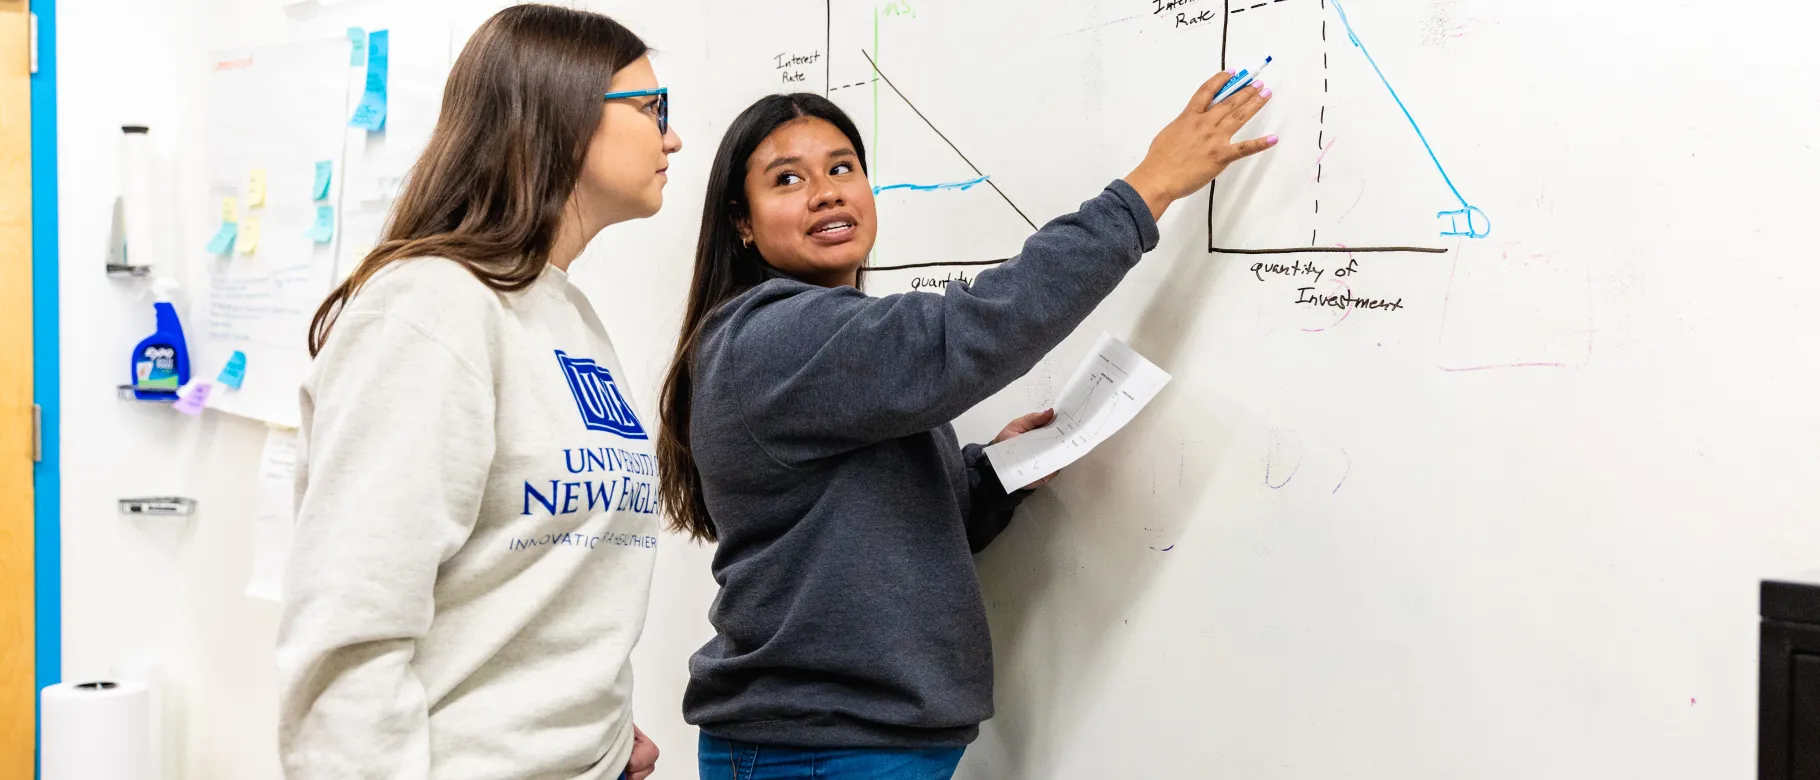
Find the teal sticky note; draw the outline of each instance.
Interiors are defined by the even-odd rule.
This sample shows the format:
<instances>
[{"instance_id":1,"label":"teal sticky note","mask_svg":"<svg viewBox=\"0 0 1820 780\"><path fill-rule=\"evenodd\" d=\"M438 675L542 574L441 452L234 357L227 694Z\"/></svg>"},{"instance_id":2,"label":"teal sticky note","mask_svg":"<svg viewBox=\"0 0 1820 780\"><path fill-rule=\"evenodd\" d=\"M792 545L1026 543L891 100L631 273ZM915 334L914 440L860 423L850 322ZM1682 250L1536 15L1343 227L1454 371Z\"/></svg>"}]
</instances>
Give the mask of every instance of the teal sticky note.
<instances>
[{"instance_id":1,"label":"teal sticky note","mask_svg":"<svg viewBox=\"0 0 1820 780\"><path fill-rule=\"evenodd\" d=\"M313 199L318 200L323 200L329 197L333 168L333 161L321 161L316 163L313 190Z\"/></svg>"},{"instance_id":2,"label":"teal sticky note","mask_svg":"<svg viewBox=\"0 0 1820 780\"><path fill-rule=\"evenodd\" d=\"M318 244L327 244L332 242L335 228L335 210L333 206L318 206L315 223L306 235Z\"/></svg>"},{"instance_id":3,"label":"teal sticky note","mask_svg":"<svg viewBox=\"0 0 1820 780\"><path fill-rule=\"evenodd\" d=\"M387 115L389 64L389 31L383 30L369 33L367 47L367 74L364 94L349 125L370 132L381 132L384 128Z\"/></svg>"},{"instance_id":4,"label":"teal sticky note","mask_svg":"<svg viewBox=\"0 0 1820 780\"><path fill-rule=\"evenodd\" d=\"M352 44L352 53L350 66L355 67L365 66L367 62L367 32L362 28L355 27L347 29L347 36Z\"/></svg>"},{"instance_id":5,"label":"teal sticky note","mask_svg":"<svg viewBox=\"0 0 1820 780\"><path fill-rule=\"evenodd\" d=\"M217 380L223 385L235 390L239 390L244 382L247 360L245 353L237 350L232 354L220 373Z\"/></svg>"},{"instance_id":6,"label":"teal sticky note","mask_svg":"<svg viewBox=\"0 0 1820 780\"><path fill-rule=\"evenodd\" d=\"M238 224L231 222L223 222L220 228L205 248L206 253L217 255L224 255L230 253L236 242L238 235Z\"/></svg>"}]
</instances>

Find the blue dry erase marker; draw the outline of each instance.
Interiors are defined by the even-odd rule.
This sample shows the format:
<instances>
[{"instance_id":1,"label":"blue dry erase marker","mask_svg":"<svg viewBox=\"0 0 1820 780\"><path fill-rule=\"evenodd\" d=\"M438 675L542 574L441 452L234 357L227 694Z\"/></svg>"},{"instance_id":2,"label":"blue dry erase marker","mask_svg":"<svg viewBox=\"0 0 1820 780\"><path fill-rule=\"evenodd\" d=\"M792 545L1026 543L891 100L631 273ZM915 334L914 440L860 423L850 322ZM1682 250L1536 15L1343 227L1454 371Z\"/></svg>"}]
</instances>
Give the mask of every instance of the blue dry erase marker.
<instances>
[{"instance_id":1,"label":"blue dry erase marker","mask_svg":"<svg viewBox=\"0 0 1820 780\"><path fill-rule=\"evenodd\" d=\"M1273 57L1267 56L1263 64L1255 71L1241 70L1218 92L1212 102L1216 104L1249 85L1255 81L1258 75L1273 61Z\"/></svg>"}]
</instances>

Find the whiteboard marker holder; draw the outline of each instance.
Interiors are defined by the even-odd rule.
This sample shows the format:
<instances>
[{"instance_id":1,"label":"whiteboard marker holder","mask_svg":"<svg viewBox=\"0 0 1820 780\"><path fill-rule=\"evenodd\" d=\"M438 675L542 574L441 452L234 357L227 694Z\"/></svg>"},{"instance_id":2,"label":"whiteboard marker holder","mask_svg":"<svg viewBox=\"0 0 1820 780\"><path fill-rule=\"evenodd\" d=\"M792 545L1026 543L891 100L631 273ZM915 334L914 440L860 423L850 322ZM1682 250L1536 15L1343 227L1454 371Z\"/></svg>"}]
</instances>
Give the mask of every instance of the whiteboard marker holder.
<instances>
[{"instance_id":1,"label":"whiteboard marker holder","mask_svg":"<svg viewBox=\"0 0 1820 780\"><path fill-rule=\"evenodd\" d=\"M143 497L141 498L123 498L118 501L120 514L130 516L179 517L187 517L193 515L198 503L195 499L182 497Z\"/></svg>"}]
</instances>

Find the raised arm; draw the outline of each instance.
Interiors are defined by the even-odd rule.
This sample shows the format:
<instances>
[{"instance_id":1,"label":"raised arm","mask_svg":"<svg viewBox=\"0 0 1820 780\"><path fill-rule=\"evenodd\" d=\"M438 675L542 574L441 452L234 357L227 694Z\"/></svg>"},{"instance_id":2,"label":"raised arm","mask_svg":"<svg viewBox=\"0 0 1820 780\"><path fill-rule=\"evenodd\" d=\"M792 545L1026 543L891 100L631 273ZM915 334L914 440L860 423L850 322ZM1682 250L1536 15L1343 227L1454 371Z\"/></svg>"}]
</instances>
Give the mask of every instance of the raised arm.
<instances>
[{"instance_id":1,"label":"raised arm","mask_svg":"<svg viewBox=\"0 0 1820 780\"><path fill-rule=\"evenodd\" d=\"M1142 165L1072 213L1053 220L1028 239L1017 258L981 274L973 285L950 284L943 295L919 293L870 298L850 287L803 289L806 285L774 280L727 312L718 343L707 343L702 359L724 361L741 388L747 427L782 463L801 463L932 428L952 419L1021 376L1068 335L1158 241L1156 219L1173 201L1200 189L1234 160L1269 149L1275 137L1238 143L1230 139L1268 100L1268 90L1249 88L1210 109L1211 98L1226 81L1224 74L1204 84L1180 115L1156 137Z\"/></svg>"}]
</instances>

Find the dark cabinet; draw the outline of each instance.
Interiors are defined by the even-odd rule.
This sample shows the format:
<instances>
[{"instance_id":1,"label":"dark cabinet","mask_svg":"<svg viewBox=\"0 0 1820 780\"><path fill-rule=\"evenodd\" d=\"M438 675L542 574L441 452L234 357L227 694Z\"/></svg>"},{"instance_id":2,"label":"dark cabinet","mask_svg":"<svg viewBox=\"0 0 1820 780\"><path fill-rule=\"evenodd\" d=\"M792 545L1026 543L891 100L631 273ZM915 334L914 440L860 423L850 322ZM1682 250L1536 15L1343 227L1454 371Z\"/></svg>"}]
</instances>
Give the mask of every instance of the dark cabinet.
<instances>
[{"instance_id":1,"label":"dark cabinet","mask_svg":"<svg viewBox=\"0 0 1820 780\"><path fill-rule=\"evenodd\" d=\"M1820 780L1820 572L1811 577L1763 582L1761 593L1760 672L1758 780Z\"/></svg>"}]
</instances>

